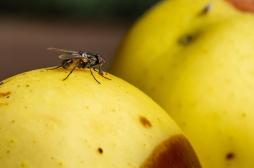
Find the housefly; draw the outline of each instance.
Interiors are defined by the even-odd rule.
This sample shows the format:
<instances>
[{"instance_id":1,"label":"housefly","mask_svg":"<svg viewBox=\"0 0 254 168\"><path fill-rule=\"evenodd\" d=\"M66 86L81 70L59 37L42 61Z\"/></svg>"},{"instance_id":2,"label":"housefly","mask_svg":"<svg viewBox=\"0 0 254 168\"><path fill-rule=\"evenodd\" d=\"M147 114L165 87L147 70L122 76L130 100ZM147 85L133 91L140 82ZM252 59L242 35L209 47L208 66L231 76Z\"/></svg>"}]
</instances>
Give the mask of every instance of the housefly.
<instances>
[{"instance_id":1,"label":"housefly","mask_svg":"<svg viewBox=\"0 0 254 168\"><path fill-rule=\"evenodd\" d=\"M84 50L78 51L73 51L56 48L48 48L49 51L53 51L54 52L59 53L58 59L62 60L61 65L54 68L52 69L62 68L66 69L71 66L72 66L72 68L68 75L62 80L66 80L72 73L76 68L87 68L89 69L91 74L97 83L101 84L100 83L95 77L92 71L92 69L97 72L100 75L106 79L110 80L110 79L104 76L104 73L102 69L102 66L105 62L105 60L98 54L91 53Z\"/></svg>"}]
</instances>

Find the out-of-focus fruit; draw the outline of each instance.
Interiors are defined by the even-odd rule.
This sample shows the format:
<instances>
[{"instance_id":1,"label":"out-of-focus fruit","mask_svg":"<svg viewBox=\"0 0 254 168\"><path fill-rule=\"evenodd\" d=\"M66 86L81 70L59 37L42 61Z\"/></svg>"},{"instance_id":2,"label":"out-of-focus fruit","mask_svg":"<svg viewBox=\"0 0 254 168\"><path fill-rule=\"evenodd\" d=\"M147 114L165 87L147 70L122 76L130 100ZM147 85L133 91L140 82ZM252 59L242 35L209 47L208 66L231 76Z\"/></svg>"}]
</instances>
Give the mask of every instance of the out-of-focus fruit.
<instances>
[{"instance_id":1,"label":"out-of-focus fruit","mask_svg":"<svg viewBox=\"0 0 254 168\"><path fill-rule=\"evenodd\" d=\"M245 12L238 10L239 4L232 5L228 1L220 0L169 0L162 2L143 16L132 28L123 42L112 68L112 72L137 86L148 94L168 111L168 112L182 128L193 144L201 161L206 168L247 168L254 167L253 155L254 151L254 62L254 17L252 13Z\"/></svg>"}]
</instances>

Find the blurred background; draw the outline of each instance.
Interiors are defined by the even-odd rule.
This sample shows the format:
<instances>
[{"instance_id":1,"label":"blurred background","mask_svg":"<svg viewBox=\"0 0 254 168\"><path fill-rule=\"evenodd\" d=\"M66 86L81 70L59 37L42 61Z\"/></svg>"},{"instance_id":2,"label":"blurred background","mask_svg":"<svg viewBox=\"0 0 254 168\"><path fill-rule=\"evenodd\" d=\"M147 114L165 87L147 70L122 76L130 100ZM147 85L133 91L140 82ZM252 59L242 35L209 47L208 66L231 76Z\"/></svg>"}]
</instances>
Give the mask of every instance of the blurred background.
<instances>
[{"instance_id":1,"label":"blurred background","mask_svg":"<svg viewBox=\"0 0 254 168\"><path fill-rule=\"evenodd\" d=\"M57 57L54 53L49 53L45 48L54 47L75 50L85 49L92 52L101 54L107 61L105 68L109 66L116 50L122 38L134 21L159 0L126 0L122 1L116 0L27 0L23 1L17 0L0 0L0 80L24 71L42 67L54 66L60 63Z\"/></svg>"}]
</instances>

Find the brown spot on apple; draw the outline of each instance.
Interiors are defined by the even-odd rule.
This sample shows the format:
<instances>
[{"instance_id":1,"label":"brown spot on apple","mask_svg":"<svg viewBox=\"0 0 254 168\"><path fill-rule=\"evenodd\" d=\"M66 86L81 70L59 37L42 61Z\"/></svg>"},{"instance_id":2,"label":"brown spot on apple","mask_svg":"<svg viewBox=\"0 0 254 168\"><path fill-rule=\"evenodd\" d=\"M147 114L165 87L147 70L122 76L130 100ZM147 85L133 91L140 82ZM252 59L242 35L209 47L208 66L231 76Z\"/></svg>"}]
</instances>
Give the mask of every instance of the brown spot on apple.
<instances>
[{"instance_id":1,"label":"brown spot on apple","mask_svg":"<svg viewBox=\"0 0 254 168\"><path fill-rule=\"evenodd\" d=\"M232 4L233 6L242 11L250 12L254 12L254 0L225 0L228 2Z\"/></svg>"},{"instance_id":2,"label":"brown spot on apple","mask_svg":"<svg viewBox=\"0 0 254 168\"><path fill-rule=\"evenodd\" d=\"M156 147L148 158L143 164L140 168L201 168L201 165L191 145L187 139L182 135L176 135L164 141Z\"/></svg>"},{"instance_id":3,"label":"brown spot on apple","mask_svg":"<svg viewBox=\"0 0 254 168\"><path fill-rule=\"evenodd\" d=\"M103 154L103 149L99 147L98 150L99 154Z\"/></svg>"},{"instance_id":4,"label":"brown spot on apple","mask_svg":"<svg viewBox=\"0 0 254 168\"><path fill-rule=\"evenodd\" d=\"M235 158L235 154L232 152L230 152L226 154L226 159L229 160L233 160Z\"/></svg>"},{"instance_id":5,"label":"brown spot on apple","mask_svg":"<svg viewBox=\"0 0 254 168\"><path fill-rule=\"evenodd\" d=\"M152 127L152 126L151 122L145 117L141 116L139 118L140 123L146 128L148 128Z\"/></svg>"},{"instance_id":6,"label":"brown spot on apple","mask_svg":"<svg viewBox=\"0 0 254 168\"><path fill-rule=\"evenodd\" d=\"M12 93L10 92L0 92L0 97L6 97L10 95Z\"/></svg>"}]
</instances>

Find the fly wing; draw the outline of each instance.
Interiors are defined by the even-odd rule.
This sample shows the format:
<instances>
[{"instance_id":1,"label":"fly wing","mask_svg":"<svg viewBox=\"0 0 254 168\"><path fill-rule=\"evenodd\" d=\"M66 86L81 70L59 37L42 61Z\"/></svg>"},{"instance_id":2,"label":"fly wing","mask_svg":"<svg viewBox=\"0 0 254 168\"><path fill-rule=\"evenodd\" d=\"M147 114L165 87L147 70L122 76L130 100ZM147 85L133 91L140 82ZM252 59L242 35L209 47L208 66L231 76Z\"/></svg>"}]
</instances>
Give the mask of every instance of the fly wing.
<instances>
[{"instance_id":1,"label":"fly wing","mask_svg":"<svg viewBox=\"0 0 254 168\"><path fill-rule=\"evenodd\" d=\"M78 59L83 58L81 55L77 54L74 53L74 54L63 53L59 55L58 58L62 60L71 59Z\"/></svg>"},{"instance_id":2,"label":"fly wing","mask_svg":"<svg viewBox=\"0 0 254 168\"><path fill-rule=\"evenodd\" d=\"M62 60L71 59L75 59L82 58L82 56L76 51L72 51L63 49L55 48L48 48L47 50L55 52L61 54L57 57Z\"/></svg>"},{"instance_id":3,"label":"fly wing","mask_svg":"<svg viewBox=\"0 0 254 168\"><path fill-rule=\"evenodd\" d=\"M72 54L78 54L78 52L77 51L73 51L62 49L56 48L50 47L52 48L47 48L47 50L59 53Z\"/></svg>"}]
</instances>

